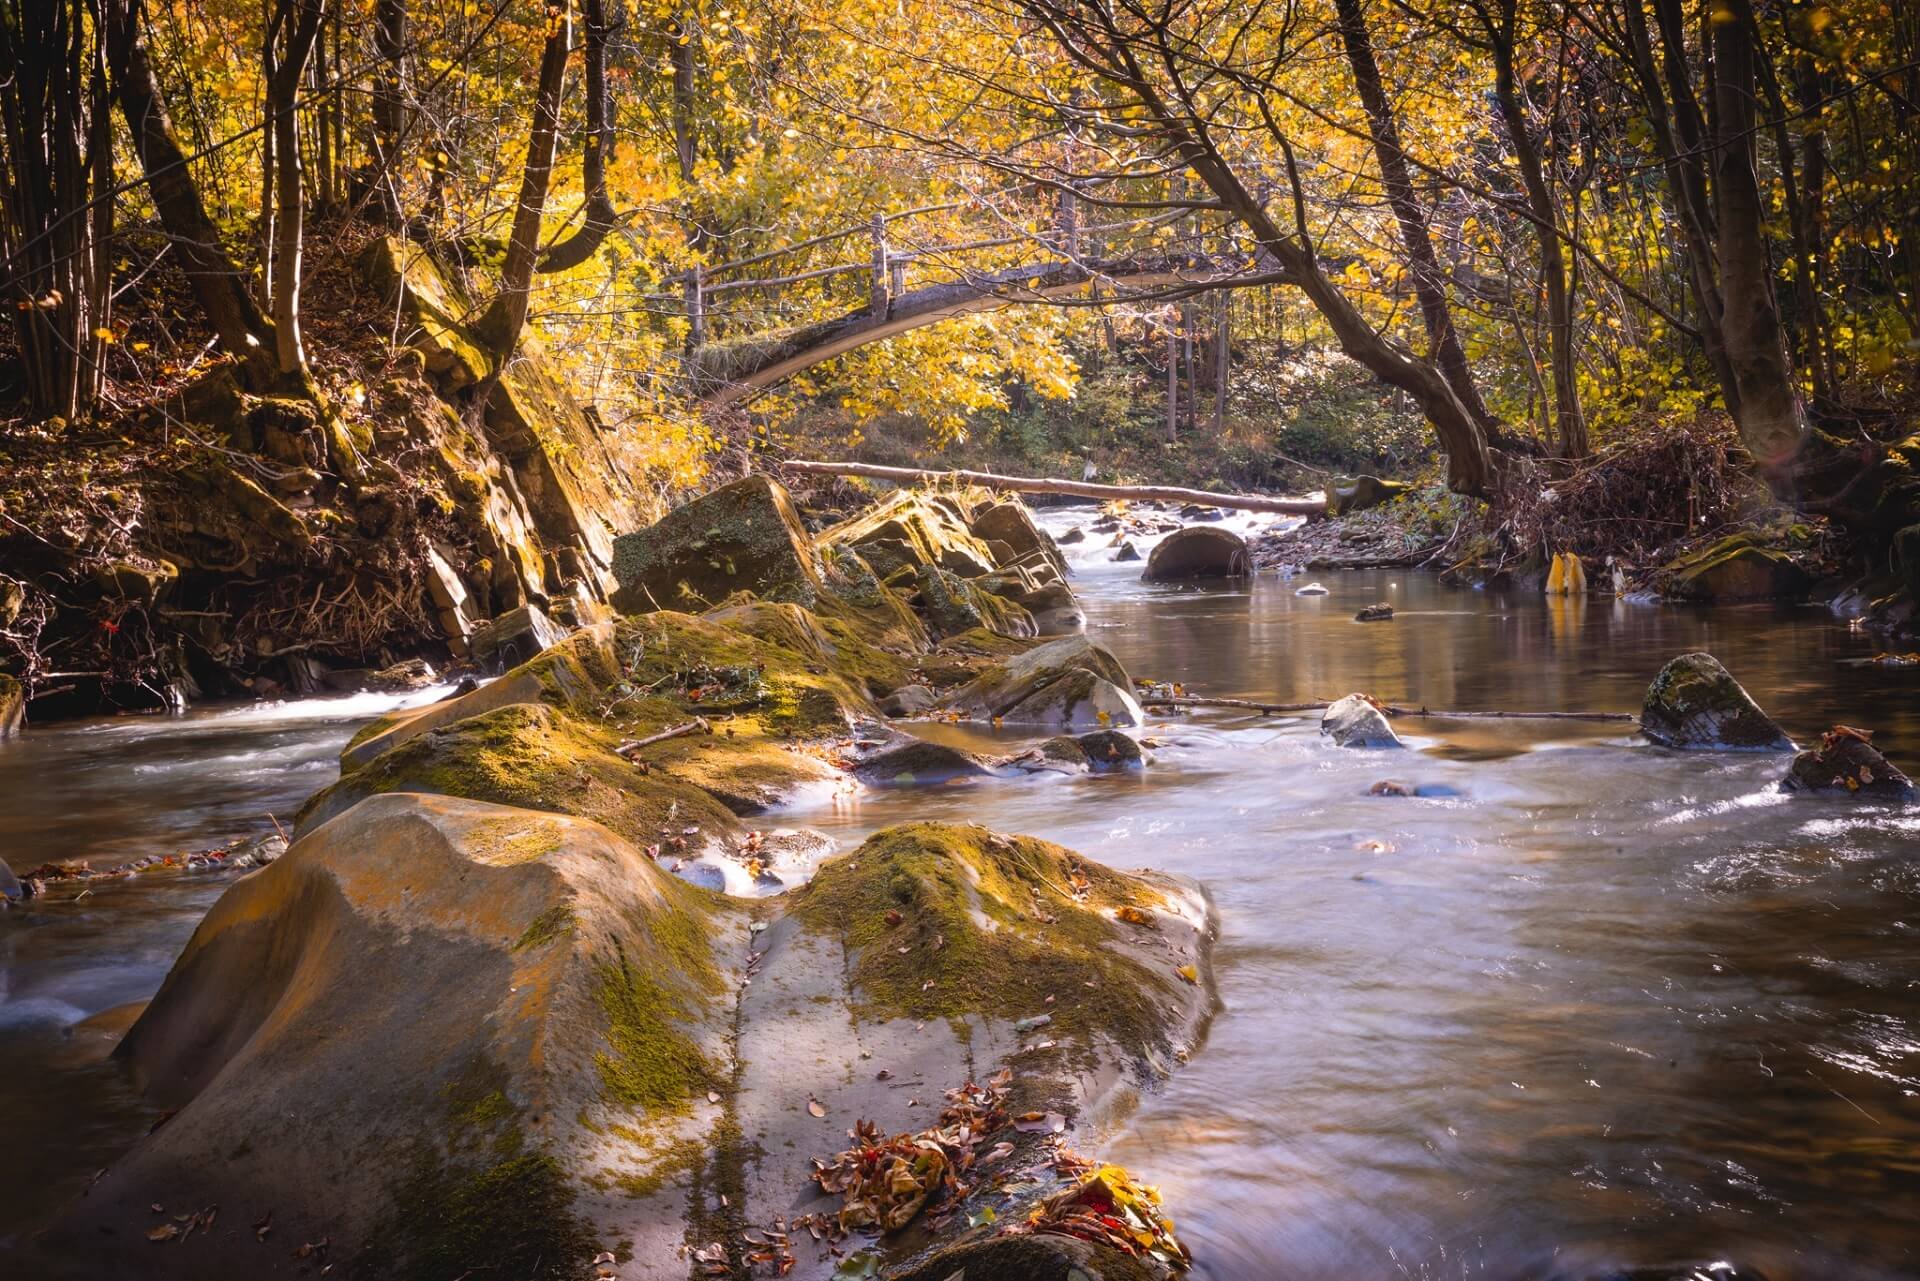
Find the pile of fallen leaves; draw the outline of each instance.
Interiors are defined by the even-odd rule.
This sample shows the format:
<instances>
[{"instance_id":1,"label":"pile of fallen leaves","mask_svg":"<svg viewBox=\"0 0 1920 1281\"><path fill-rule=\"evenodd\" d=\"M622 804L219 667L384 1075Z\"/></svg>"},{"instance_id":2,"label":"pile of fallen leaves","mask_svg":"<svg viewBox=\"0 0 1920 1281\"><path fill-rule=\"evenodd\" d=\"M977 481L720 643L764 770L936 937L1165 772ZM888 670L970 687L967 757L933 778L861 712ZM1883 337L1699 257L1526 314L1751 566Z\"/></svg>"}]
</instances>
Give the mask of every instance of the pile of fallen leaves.
<instances>
[{"instance_id":1,"label":"pile of fallen leaves","mask_svg":"<svg viewBox=\"0 0 1920 1281\"><path fill-rule=\"evenodd\" d=\"M978 1145L1011 1122L1004 1106L1012 1070L1003 1070L983 1085L970 1082L946 1093L947 1103L935 1125L917 1133L883 1136L875 1123L861 1120L850 1133L855 1144L829 1160L815 1159L813 1177L824 1191L843 1197L835 1226L841 1234L872 1227L884 1233L900 1230L931 1203L950 1198L957 1201L971 1190L963 1178L976 1166ZM1002 1143L986 1159L997 1160L1012 1148Z\"/></svg>"},{"instance_id":2,"label":"pile of fallen leaves","mask_svg":"<svg viewBox=\"0 0 1920 1281\"><path fill-rule=\"evenodd\" d=\"M1078 1174L1078 1183L1038 1203L1024 1222L1002 1229L1006 1234L1029 1233L1067 1236L1113 1248L1132 1257L1152 1258L1173 1271L1185 1271L1191 1264L1191 1255L1173 1234L1171 1221L1161 1213L1161 1198L1157 1188L1136 1182L1122 1166L1085 1162L1063 1150L1056 1159L1056 1168L1066 1175Z\"/></svg>"}]
</instances>

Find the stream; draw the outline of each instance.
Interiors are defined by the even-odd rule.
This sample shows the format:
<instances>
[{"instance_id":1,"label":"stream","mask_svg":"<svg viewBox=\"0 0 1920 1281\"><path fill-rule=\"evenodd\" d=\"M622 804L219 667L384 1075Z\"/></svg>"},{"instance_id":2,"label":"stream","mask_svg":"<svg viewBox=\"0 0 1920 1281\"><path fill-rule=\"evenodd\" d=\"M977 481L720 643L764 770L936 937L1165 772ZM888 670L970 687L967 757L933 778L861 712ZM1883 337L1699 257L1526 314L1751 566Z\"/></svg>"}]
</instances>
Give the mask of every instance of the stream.
<instances>
[{"instance_id":1,"label":"stream","mask_svg":"<svg viewBox=\"0 0 1920 1281\"><path fill-rule=\"evenodd\" d=\"M1055 840L1115 866L1166 868L1204 881L1220 910L1219 1013L1191 1061L1100 1142L1100 1152L1159 1184L1202 1278L1581 1278L1725 1259L1773 1281L1920 1276L1920 807L1781 795L1782 755L1675 754L1634 744L1618 723L1401 720L1409 752L1342 751L1318 736L1314 717L1151 716L1152 766L1139 773L880 790L780 816L852 843L903 819L974 820ZM1138 675L1185 682L1197 694L1293 701L1365 691L1391 701L1459 709L1636 710L1648 680L1674 654L1708 648L1798 740L1841 722L1863 726L1910 773L1920 768L1920 670L1861 665L1879 646L1818 607L1698 607L1480 594L1400 570L1262 576L1238 587L1153 586L1088 542L1072 546L1089 633ZM0 1163L0 1242L37 1222L155 1120L102 1057L127 1004L147 998L230 873L197 872L70 886L0 917L0 1103L10 1159ZM251 833L325 783L353 726L398 700L363 698L44 728L0 747L0 850L17 871L57 857L109 863ZM1009 751L1015 737L971 726L924 726L924 734ZM1392 623L1356 624L1354 610L1382 599L1397 607ZM1418 798L1367 795L1386 778L1419 786ZM1047 512L1056 531L1088 514ZM1316 576L1329 595L1294 594Z\"/></svg>"}]
</instances>

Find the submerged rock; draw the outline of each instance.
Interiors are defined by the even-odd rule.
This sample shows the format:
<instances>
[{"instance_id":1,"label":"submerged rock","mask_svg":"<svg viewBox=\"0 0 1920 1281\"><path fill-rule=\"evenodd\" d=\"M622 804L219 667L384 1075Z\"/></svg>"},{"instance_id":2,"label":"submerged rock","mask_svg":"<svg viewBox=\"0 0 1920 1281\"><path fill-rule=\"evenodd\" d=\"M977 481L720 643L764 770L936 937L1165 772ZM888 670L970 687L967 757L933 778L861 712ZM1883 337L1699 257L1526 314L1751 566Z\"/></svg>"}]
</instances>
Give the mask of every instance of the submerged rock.
<instances>
[{"instance_id":1,"label":"submerged rock","mask_svg":"<svg viewBox=\"0 0 1920 1281\"><path fill-rule=\"evenodd\" d=\"M1128 562L1141 560L1141 556L1137 548L1131 540L1123 541L1110 559L1116 562Z\"/></svg>"},{"instance_id":2,"label":"submerged rock","mask_svg":"<svg viewBox=\"0 0 1920 1281\"><path fill-rule=\"evenodd\" d=\"M1404 745L1392 728L1385 714L1367 696L1355 693L1338 700L1325 709L1320 726L1321 734L1331 737L1338 746L1354 748L1398 748Z\"/></svg>"},{"instance_id":3,"label":"submerged rock","mask_svg":"<svg viewBox=\"0 0 1920 1281\"><path fill-rule=\"evenodd\" d=\"M612 571L620 585L611 600L624 613L707 608L744 589L765 600L811 605L817 603L822 585L811 542L784 487L766 477L753 474L675 509L649 528L615 538Z\"/></svg>"},{"instance_id":4,"label":"submerged rock","mask_svg":"<svg viewBox=\"0 0 1920 1281\"><path fill-rule=\"evenodd\" d=\"M1137 768L1144 764L1144 755L1138 741L1131 736L1116 730L1100 730L1074 737L1065 735L1050 738L1011 762L1031 772L1089 773Z\"/></svg>"},{"instance_id":5,"label":"submerged rock","mask_svg":"<svg viewBox=\"0 0 1920 1281\"><path fill-rule=\"evenodd\" d=\"M1741 749L1792 751L1795 745L1759 707L1717 659L1702 651L1671 659L1649 686L1640 717L1642 731L1649 740L1661 746L1687 750Z\"/></svg>"},{"instance_id":6,"label":"submerged rock","mask_svg":"<svg viewBox=\"0 0 1920 1281\"><path fill-rule=\"evenodd\" d=\"M985 758L956 747L901 734L857 762L853 771L856 778L871 784L904 785L946 783L961 778L990 776L994 771Z\"/></svg>"},{"instance_id":7,"label":"submerged rock","mask_svg":"<svg viewBox=\"0 0 1920 1281\"><path fill-rule=\"evenodd\" d=\"M1819 746L1796 753L1782 784L1785 790L1853 794L1877 798L1902 798L1913 794L1913 782L1870 743L1871 734L1841 726L1827 732Z\"/></svg>"},{"instance_id":8,"label":"submerged rock","mask_svg":"<svg viewBox=\"0 0 1920 1281\"><path fill-rule=\"evenodd\" d=\"M1390 621L1394 616L1394 609L1392 605L1383 602L1364 607L1355 614L1355 621L1361 622Z\"/></svg>"},{"instance_id":9,"label":"submerged rock","mask_svg":"<svg viewBox=\"0 0 1920 1281\"><path fill-rule=\"evenodd\" d=\"M1153 548L1143 575L1144 581L1172 581L1208 578L1243 577L1249 573L1251 564L1246 542L1229 530L1207 527L1189 527L1170 534Z\"/></svg>"}]
</instances>

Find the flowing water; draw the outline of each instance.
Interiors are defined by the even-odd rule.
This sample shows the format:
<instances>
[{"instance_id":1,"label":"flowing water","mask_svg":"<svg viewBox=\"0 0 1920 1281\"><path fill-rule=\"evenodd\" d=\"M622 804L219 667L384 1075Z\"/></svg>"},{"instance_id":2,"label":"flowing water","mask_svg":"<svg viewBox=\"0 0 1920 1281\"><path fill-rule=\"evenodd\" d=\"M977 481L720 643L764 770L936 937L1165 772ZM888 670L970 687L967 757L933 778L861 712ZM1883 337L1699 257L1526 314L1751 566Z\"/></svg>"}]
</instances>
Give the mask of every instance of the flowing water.
<instances>
[{"instance_id":1,"label":"flowing water","mask_svg":"<svg viewBox=\"0 0 1920 1281\"><path fill-rule=\"evenodd\" d=\"M1920 1276L1920 807L1779 795L1780 755L1679 755L1633 744L1619 724L1403 720L1411 751L1343 752L1318 737L1313 720L1212 712L1152 720L1153 764L1136 774L871 791L838 806L784 816L851 841L904 818L973 820L1048 837L1112 864L1178 870L1209 886L1222 919L1215 971L1222 1007L1203 1048L1104 1143L1103 1152L1160 1184L1203 1277L1342 1281L1395 1277L1575 1278L1634 1267L1731 1259L1774 1280ZM1895 761L1920 767L1920 671L1858 665L1876 646L1818 609L1682 607L1483 595L1398 571L1320 574L1329 596L1295 596L1305 577L1199 590L1149 586L1084 543L1076 550L1090 633L1139 674L1186 682L1198 693L1291 701L1363 691L1428 707L1635 710L1648 679L1673 654L1704 647L1720 657L1797 738L1842 722L1873 728ZM147 1121L107 1067L61 1067L73 1021L150 994L221 879L179 877L0 916L0 1110L25 1161L0 1162L0 1230L84 1178ZM349 724L215 719L50 730L0 749L1 833L15 867L75 851L200 845L269 804L283 813L323 780ZM1353 611L1379 599L1397 606L1392 623L1354 624ZM1368 796L1383 778L1421 786L1422 797ZM928 728L978 745L985 730Z\"/></svg>"}]
</instances>

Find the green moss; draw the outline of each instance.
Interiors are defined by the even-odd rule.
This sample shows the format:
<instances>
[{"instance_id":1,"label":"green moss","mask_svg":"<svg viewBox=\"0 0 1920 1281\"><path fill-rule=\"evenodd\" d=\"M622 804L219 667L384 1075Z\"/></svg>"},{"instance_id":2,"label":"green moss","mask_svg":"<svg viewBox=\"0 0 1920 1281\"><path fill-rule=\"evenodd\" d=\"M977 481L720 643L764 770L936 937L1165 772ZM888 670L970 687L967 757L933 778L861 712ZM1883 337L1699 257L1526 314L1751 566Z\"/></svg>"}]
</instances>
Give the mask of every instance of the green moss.
<instances>
[{"instance_id":1,"label":"green moss","mask_svg":"<svg viewBox=\"0 0 1920 1281\"><path fill-rule=\"evenodd\" d=\"M615 961L598 969L596 995L608 1020L608 1051L595 1057L606 1095L614 1102L656 1114L678 1114L723 1078L699 1047L674 1022L689 1017L694 1003L657 977L657 968L635 966L621 948ZM711 970L711 959L701 956L699 969ZM656 921L656 942L661 940Z\"/></svg>"},{"instance_id":2,"label":"green moss","mask_svg":"<svg viewBox=\"0 0 1920 1281\"><path fill-rule=\"evenodd\" d=\"M696 1139L683 1138L660 1145L647 1141L646 1137L626 1127L617 1127L615 1133L650 1149L647 1165L643 1170L625 1173L616 1177L613 1182L628 1196L637 1199L653 1196L673 1182L700 1169L706 1157L707 1146Z\"/></svg>"},{"instance_id":3,"label":"green moss","mask_svg":"<svg viewBox=\"0 0 1920 1281\"><path fill-rule=\"evenodd\" d=\"M496 866L511 866L539 860L557 851L561 846L562 827L551 820L529 815L516 815L511 817L487 820L474 825L466 835L465 849L475 860Z\"/></svg>"},{"instance_id":4,"label":"green moss","mask_svg":"<svg viewBox=\"0 0 1920 1281\"><path fill-rule=\"evenodd\" d=\"M575 919L571 904L559 904L539 914L526 928L513 946L513 950L522 951L541 947L571 932L574 927Z\"/></svg>"},{"instance_id":5,"label":"green moss","mask_svg":"<svg viewBox=\"0 0 1920 1281\"><path fill-rule=\"evenodd\" d=\"M1133 1051L1159 1042L1156 1002L1167 997L1166 980L1108 947L1121 936L1109 913L1122 905L1153 907L1165 899L1151 887L1035 838L998 836L976 825L909 824L879 832L853 853L824 863L813 881L795 893L794 913L808 927L838 938L849 955L849 977L870 1016L963 1021L974 1015L1010 1020L1049 1011L1057 1032L1086 1041L1096 1034L1111 1036ZM1073 894L1076 876L1086 883L1082 899Z\"/></svg>"},{"instance_id":6,"label":"green moss","mask_svg":"<svg viewBox=\"0 0 1920 1281\"><path fill-rule=\"evenodd\" d=\"M516 1129L492 1161L473 1167L423 1162L397 1193L393 1218L377 1233L365 1256L366 1274L406 1281L443 1281L462 1276L507 1276L522 1281L575 1281L584 1274L596 1250L589 1228L573 1210L573 1194L560 1164L552 1155L526 1146Z\"/></svg>"}]
</instances>

